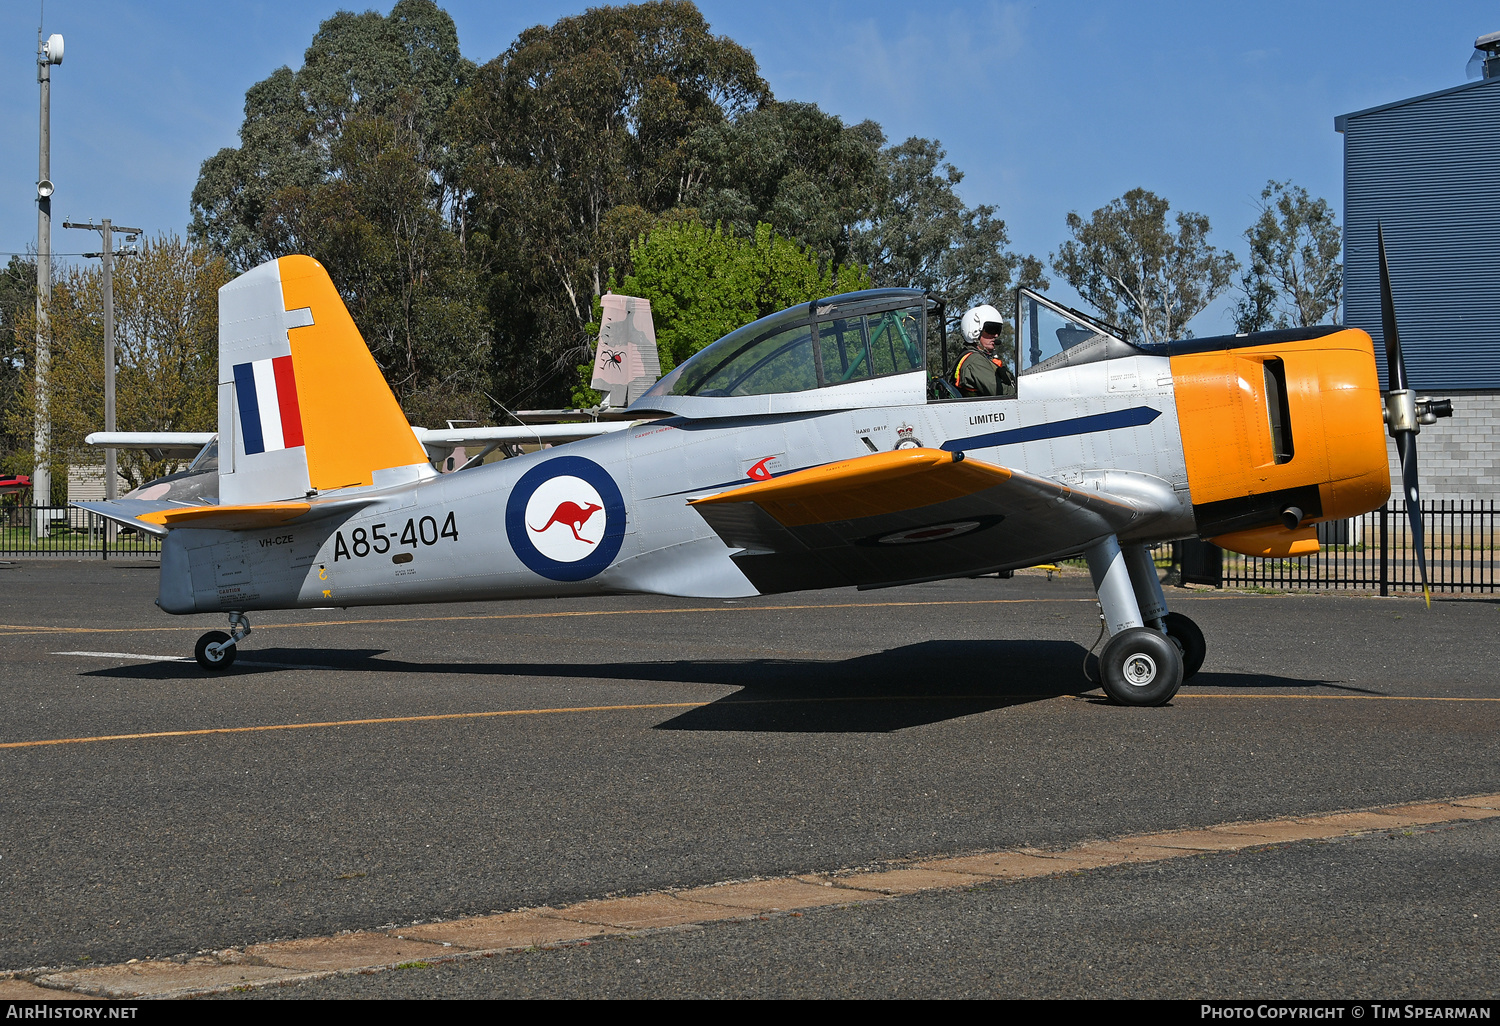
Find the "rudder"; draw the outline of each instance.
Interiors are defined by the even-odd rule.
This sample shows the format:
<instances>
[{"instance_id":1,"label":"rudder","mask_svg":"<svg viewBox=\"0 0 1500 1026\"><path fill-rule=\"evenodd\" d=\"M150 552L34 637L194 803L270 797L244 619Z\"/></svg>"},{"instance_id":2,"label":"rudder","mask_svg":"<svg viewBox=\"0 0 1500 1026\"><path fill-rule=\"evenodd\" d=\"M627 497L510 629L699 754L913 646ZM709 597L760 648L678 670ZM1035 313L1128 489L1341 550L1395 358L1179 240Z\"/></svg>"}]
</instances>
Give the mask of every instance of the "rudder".
<instances>
[{"instance_id":1,"label":"rudder","mask_svg":"<svg viewBox=\"0 0 1500 1026\"><path fill-rule=\"evenodd\" d=\"M252 269L220 289L219 367L220 503L239 504L303 497L309 493L419 479L435 474L324 267L308 256L282 257Z\"/></svg>"}]
</instances>

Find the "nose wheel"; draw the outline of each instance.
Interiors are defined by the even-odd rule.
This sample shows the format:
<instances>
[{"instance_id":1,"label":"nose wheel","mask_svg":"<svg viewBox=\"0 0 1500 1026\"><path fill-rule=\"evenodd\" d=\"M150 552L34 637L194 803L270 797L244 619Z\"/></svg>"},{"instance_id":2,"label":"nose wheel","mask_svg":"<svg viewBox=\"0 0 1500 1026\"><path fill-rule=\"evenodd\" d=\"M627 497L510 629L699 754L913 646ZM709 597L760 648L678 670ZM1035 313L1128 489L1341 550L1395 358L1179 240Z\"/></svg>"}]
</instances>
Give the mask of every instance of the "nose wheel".
<instances>
[{"instance_id":1,"label":"nose wheel","mask_svg":"<svg viewBox=\"0 0 1500 1026\"><path fill-rule=\"evenodd\" d=\"M242 613L234 612L229 614L230 633L219 631L210 631L200 637L194 651L195 660L204 669L211 672L221 672L228 669L235 661L238 643L251 632L248 620Z\"/></svg>"}]
</instances>

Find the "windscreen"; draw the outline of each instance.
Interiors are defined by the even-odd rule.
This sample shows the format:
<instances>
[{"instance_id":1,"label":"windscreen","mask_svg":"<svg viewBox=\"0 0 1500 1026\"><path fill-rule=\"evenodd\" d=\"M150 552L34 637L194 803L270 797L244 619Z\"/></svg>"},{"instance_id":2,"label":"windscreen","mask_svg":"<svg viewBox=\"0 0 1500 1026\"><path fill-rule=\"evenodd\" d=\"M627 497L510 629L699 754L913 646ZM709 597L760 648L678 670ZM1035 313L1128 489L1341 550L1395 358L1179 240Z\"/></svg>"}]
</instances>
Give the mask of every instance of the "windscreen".
<instances>
[{"instance_id":1,"label":"windscreen","mask_svg":"<svg viewBox=\"0 0 1500 1026\"><path fill-rule=\"evenodd\" d=\"M1068 350L1092 341L1102 341L1115 337L1081 316L1040 301L1026 292L1021 292L1019 304L1018 366L1021 374L1046 370L1062 361L1058 358Z\"/></svg>"},{"instance_id":2,"label":"windscreen","mask_svg":"<svg viewBox=\"0 0 1500 1026\"><path fill-rule=\"evenodd\" d=\"M709 397L750 396L795 392L840 385L865 379L922 370L925 364L925 322L923 301L911 306L841 317L831 308L828 315L809 320L809 306L801 305L771 316L726 335L685 362L655 386L648 394Z\"/></svg>"}]
</instances>

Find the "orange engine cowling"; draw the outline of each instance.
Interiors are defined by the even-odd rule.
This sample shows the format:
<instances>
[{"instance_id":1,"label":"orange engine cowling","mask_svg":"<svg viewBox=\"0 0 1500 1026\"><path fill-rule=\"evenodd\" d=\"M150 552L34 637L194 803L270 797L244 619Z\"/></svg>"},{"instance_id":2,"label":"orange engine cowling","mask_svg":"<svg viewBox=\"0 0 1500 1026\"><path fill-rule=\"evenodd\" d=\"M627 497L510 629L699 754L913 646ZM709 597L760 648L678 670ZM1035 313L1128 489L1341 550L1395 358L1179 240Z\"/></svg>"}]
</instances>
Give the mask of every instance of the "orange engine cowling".
<instances>
[{"instance_id":1,"label":"orange engine cowling","mask_svg":"<svg viewBox=\"0 0 1500 1026\"><path fill-rule=\"evenodd\" d=\"M1171 365L1188 478L1199 533L1225 548L1259 556L1301 555L1317 549L1312 523L1351 517L1380 507L1391 494L1380 390L1371 336L1358 329L1324 328L1173 343Z\"/></svg>"}]
</instances>

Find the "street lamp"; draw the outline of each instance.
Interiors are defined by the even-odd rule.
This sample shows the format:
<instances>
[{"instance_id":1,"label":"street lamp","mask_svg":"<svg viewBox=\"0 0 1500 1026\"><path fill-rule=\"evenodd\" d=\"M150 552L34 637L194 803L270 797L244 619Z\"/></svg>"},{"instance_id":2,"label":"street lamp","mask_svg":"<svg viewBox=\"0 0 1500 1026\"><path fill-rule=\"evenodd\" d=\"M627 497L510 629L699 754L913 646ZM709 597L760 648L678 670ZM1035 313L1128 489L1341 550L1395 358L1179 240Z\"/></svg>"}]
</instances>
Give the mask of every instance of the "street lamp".
<instances>
[{"instance_id":1,"label":"street lamp","mask_svg":"<svg viewBox=\"0 0 1500 1026\"><path fill-rule=\"evenodd\" d=\"M64 41L60 34L53 34L43 42L39 27L37 59L40 94L39 143L39 167L36 198L38 213L37 267L37 319L35 373L37 401L34 422L34 449L36 464L33 474L33 534L39 538L47 536L50 528L49 511L43 509L37 497L42 496L48 506L51 500L49 388L50 354L50 328L48 318L51 290L50 216L54 186L50 176L50 67L63 63Z\"/></svg>"},{"instance_id":2,"label":"street lamp","mask_svg":"<svg viewBox=\"0 0 1500 1026\"><path fill-rule=\"evenodd\" d=\"M65 221L63 225L65 229L87 229L102 232L102 252L82 254L86 257L98 257L102 259L103 277L105 432L115 432L115 343L113 289L113 257L137 254L134 250L114 250L113 235L117 232L126 234L128 242L134 242L143 229L112 225L111 219L103 219L100 224ZM117 457L115 447L105 449L105 499L113 501L117 496Z\"/></svg>"}]
</instances>

